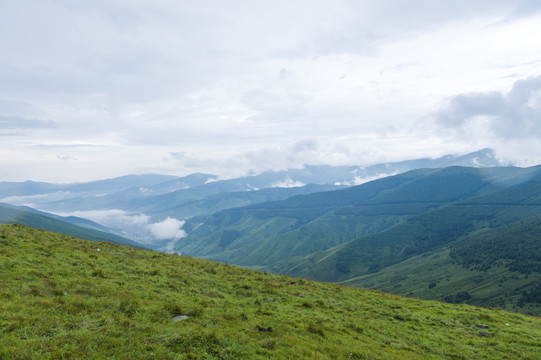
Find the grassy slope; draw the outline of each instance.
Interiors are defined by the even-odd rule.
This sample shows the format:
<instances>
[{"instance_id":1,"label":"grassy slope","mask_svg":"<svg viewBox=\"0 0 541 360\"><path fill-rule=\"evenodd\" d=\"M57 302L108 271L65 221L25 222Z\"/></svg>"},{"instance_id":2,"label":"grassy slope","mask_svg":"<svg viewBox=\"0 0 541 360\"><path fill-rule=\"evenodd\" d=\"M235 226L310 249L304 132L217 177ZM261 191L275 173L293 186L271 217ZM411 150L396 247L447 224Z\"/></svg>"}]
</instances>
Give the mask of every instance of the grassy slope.
<instances>
[{"instance_id":1,"label":"grassy slope","mask_svg":"<svg viewBox=\"0 0 541 360\"><path fill-rule=\"evenodd\" d=\"M0 271L3 283L0 289L0 359L92 358L131 359L264 359L269 358L368 359L538 359L540 354L541 319L503 311L404 298L382 293L267 274L196 259L147 251L105 243L95 243L17 225L1 225L0 230ZM190 317L175 323L171 318L182 314ZM272 328L272 332L257 331L257 325ZM478 329L475 325L487 325L489 329ZM495 336L485 337L479 332L486 332Z\"/></svg>"}]
</instances>

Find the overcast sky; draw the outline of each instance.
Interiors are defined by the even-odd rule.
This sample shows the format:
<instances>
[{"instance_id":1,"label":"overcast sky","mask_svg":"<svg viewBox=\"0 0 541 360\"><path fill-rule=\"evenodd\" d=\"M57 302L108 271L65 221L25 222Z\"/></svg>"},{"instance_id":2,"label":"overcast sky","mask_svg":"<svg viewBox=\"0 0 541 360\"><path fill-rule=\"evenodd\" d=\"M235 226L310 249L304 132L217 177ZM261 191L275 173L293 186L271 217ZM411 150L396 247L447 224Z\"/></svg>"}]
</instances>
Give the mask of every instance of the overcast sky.
<instances>
[{"instance_id":1,"label":"overcast sky","mask_svg":"<svg viewBox=\"0 0 541 360\"><path fill-rule=\"evenodd\" d=\"M0 181L36 180L62 182L83 181L129 174L154 172L181 175L202 171L229 177L260 170L299 167L303 164L366 165L381 162L464 153L491 146L503 160L526 166L541 162L541 0L452 0L289 1L77 0L0 0Z\"/></svg>"}]
</instances>

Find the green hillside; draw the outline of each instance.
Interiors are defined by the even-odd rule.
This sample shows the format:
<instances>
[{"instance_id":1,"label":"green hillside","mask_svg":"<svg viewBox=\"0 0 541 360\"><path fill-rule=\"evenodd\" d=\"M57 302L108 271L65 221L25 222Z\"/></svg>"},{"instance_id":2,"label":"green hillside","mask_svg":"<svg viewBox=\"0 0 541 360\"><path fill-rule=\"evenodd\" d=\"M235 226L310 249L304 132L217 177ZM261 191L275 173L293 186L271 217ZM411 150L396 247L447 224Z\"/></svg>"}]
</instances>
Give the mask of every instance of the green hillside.
<instances>
[{"instance_id":1,"label":"green hillside","mask_svg":"<svg viewBox=\"0 0 541 360\"><path fill-rule=\"evenodd\" d=\"M0 225L0 271L2 275L0 296L0 359L150 359L269 359L538 359L540 354L541 319L498 310L404 298L371 290L365 290L274 275L176 255L171 255L105 243L96 243L16 225Z\"/></svg>"},{"instance_id":2,"label":"green hillside","mask_svg":"<svg viewBox=\"0 0 541 360\"><path fill-rule=\"evenodd\" d=\"M185 228L189 235L177 243L177 250L183 253L244 266L263 267L277 271L289 271L290 265L303 257L341 245L358 238L381 232L415 215L423 214L446 205L480 197L502 192L507 189L522 185L541 173L541 168L491 168L487 169L453 167L442 169L421 169L342 190L293 197L289 199L222 211L206 217L197 217L187 222ZM413 238L417 236L414 231L423 231L423 225L409 224L407 231ZM434 218L429 221L443 222L445 218ZM471 210L474 218L477 210ZM335 275L328 280L337 280ZM523 205L519 201L514 205Z\"/></svg>"},{"instance_id":3,"label":"green hillside","mask_svg":"<svg viewBox=\"0 0 541 360\"><path fill-rule=\"evenodd\" d=\"M307 278L339 282L350 285L380 289L399 294L431 299L462 302L486 306L494 306L541 315L540 289L534 286L541 280L541 206L533 204L478 205L457 203L412 217L382 232L360 238L324 251L291 261L275 264L275 270ZM460 293L469 293L464 298L456 295Z\"/></svg>"},{"instance_id":4,"label":"green hillside","mask_svg":"<svg viewBox=\"0 0 541 360\"><path fill-rule=\"evenodd\" d=\"M245 206L272 201L283 200L296 195L334 190L340 188L339 186L329 185L312 185L314 184L300 187L286 188L266 188L255 191L229 191L207 196L202 199L189 201L185 199L183 203L179 200L173 203L170 194L157 198L152 198L156 206L150 209L153 217L161 218L169 216L181 219L184 219L202 215L208 215L226 209Z\"/></svg>"},{"instance_id":5,"label":"green hillside","mask_svg":"<svg viewBox=\"0 0 541 360\"><path fill-rule=\"evenodd\" d=\"M298 262L294 267L285 271L294 275L328 281L343 281L352 277L376 271L387 266L401 262L413 256L420 255L444 245L450 245L464 237L490 230L488 236L497 234L500 227L516 221L541 215L541 206L511 205L487 205L477 206L457 204L453 204L409 218L381 232L359 238L319 253L315 253ZM471 250L471 256L482 257L485 251L491 251L486 247L479 247ZM494 260L498 260L504 253L502 248L495 256ZM519 227L514 227L518 234L526 230ZM509 236L501 241L512 242L513 238ZM536 246L540 249L540 238L536 238ZM466 246L467 242L461 241L462 246ZM528 251L525 247L518 251ZM539 266L536 270L540 272Z\"/></svg>"}]
</instances>

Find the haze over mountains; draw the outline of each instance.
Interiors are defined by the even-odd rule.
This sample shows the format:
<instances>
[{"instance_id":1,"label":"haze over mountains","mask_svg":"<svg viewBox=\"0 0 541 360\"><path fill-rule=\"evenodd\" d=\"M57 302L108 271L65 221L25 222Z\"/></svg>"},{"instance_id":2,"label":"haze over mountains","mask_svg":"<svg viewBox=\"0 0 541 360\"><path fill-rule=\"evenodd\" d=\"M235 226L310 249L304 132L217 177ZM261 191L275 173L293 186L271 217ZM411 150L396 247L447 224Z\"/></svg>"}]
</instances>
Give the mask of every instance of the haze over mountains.
<instances>
[{"instance_id":1,"label":"haze over mountains","mask_svg":"<svg viewBox=\"0 0 541 360\"><path fill-rule=\"evenodd\" d=\"M109 229L103 226L86 219L74 217L63 217L48 213L46 213L27 207L19 207L4 203L0 203L0 223L15 223L27 226L61 233L84 239L96 241L105 241L129 246L142 248L142 245L134 241L110 233Z\"/></svg>"},{"instance_id":2,"label":"haze over mountains","mask_svg":"<svg viewBox=\"0 0 541 360\"><path fill-rule=\"evenodd\" d=\"M537 314L541 313L541 288L537 285L541 277L541 249L537 235L541 228L541 167L522 168L502 166L490 149L464 155L360 167L314 166L224 180L208 174L194 174L184 177L157 175L134 175L83 184L0 183L1 201L19 205L26 205L57 214L55 220L82 226L89 230L116 234L107 241L123 241L119 235L154 249L206 258L236 265L307 278L380 289L404 295L455 302L467 302L487 306L496 306ZM48 215L28 208L14 208L8 210L27 220ZM20 215L27 210L32 216ZM80 217L59 218L59 215ZM97 223L85 222L84 217Z\"/></svg>"},{"instance_id":3,"label":"haze over mountains","mask_svg":"<svg viewBox=\"0 0 541 360\"><path fill-rule=\"evenodd\" d=\"M156 248L163 246L163 241L169 242L185 235L180 229L185 219L200 215L211 214L220 210L268 201L281 200L296 195L337 189L404 172L412 169L430 167L443 167L452 165L473 166L496 166L501 164L491 149L484 149L477 152L460 156L451 155L436 159L421 159L363 167L359 166L306 166L301 169L292 169L276 172L269 172L234 179L220 180L214 175L204 174L194 174L183 177L163 175L130 175L117 178L91 182L61 185L28 181L21 183L0 183L0 202L29 207L64 216L75 216L89 219L108 227L110 231Z\"/></svg>"}]
</instances>

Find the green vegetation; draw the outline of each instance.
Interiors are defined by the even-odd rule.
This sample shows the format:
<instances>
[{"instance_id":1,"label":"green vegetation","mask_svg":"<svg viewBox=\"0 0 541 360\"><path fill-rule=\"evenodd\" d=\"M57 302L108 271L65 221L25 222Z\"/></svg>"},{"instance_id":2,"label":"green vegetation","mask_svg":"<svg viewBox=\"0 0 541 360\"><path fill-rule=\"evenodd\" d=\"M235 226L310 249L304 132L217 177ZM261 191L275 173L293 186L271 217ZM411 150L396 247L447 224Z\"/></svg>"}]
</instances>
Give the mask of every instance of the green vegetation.
<instances>
[{"instance_id":1,"label":"green vegetation","mask_svg":"<svg viewBox=\"0 0 541 360\"><path fill-rule=\"evenodd\" d=\"M538 359L540 354L541 319L498 310L404 298L371 290L364 290L262 273L207 261L125 247L109 243L96 243L16 225L1 225L0 230L0 271L3 277L0 292L0 359L85 359L89 358L130 359L291 359ZM186 315L185 320L173 321L178 315Z\"/></svg>"},{"instance_id":2,"label":"green vegetation","mask_svg":"<svg viewBox=\"0 0 541 360\"><path fill-rule=\"evenodd\" d=\"M537 286L541 281L541 276L539 272L528 275L512 271L505 267L496 264L489 269L466 268L457 263L450 255L451 250L447 247L442 247L420 255L414 256L406 260L384 268L376 272L362 275L343 281L344 285L376 289L400 295L418 298L444 301L456 303L465 303L488 307L501 308L510 311L541 315L541 299L535 297Z\"/></svg>"},{"instance_id":3,"label":"green vegetation","mask_svg":"<svg viewBox=\"0 0 541 360\"><path fill-rule=\"evenodd\" d=\"M451 256L459 262L462 266L482 270L487 270L496 265L506 266L509 270L523 274L528 274L541 271L541 243L540 239L541 229L541 217L535 217L527 220L518 221L511 224L502 226L496 229L478 232L459 241L452 247Z\"/></svg>"},{"instance_id":4,"label":"green vegetation","mask_svg":"<svg viewBox=\"0 0 541 360\"><path fill-rule=\"evenodd\" d=\"M319 253L299 259L295 262L278 266L290 266L288 273L297 276L383 290L402 295L487 306L494 306L541 316L541 305L536 296L526 296L541 279L540 245L541 219L539 206L491 205L476 206L453 204L408 219L380 233L360 238ZM526 216L526 220L512 221Z\"/></svg>"},{"instance_id":5,"label":"green vegetation","mask_svg":"<svg viewBox=\"0 0 541 360\"><path fill-rule=\"evenodd\" d=\"M479 174L479 169L460 171L453 168L447 169L422 169L346 189L292 197L283 201L277 201L222 211L206 217L197 217L188 221L185 228L190 235L178 243L177 250L183 253L244 266L265 267L274 270L277 262L293 257L305 256L349 241L361 236L379 232L410 216L421 213L478 192L485 187L490 187L492 183ZM240 235L224 247L221 238L224 231L235 231ZM454 190L439 191L443 187L454 183Z\"/></svg>"},{"instance_id":6,"label":"green vegetation","mask_svg":"<svg viewBox=\"0 0 541 360\"><path fill-rule=\"evenodd\" d=\"M221 211L210 216L193 218L186 223L185 228L189 235L176 245L179 252L243 266L262 267L275 271L290 272L278 262L285 261L290 264L293 259L313 254L356 239L360 237L381 232L406 219L449 204L497 192L504 188L520 184L541 173L541 168L500 168L486 169L452 167L443 169L420 169L342 190L317 193L293 197L283 201L277 201ZM240 235L225 245L221 238L226 231L234 231Z\"/></svg>"}]
</instances>

